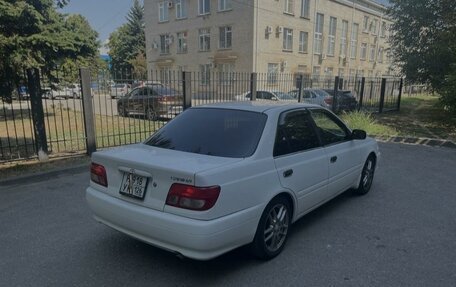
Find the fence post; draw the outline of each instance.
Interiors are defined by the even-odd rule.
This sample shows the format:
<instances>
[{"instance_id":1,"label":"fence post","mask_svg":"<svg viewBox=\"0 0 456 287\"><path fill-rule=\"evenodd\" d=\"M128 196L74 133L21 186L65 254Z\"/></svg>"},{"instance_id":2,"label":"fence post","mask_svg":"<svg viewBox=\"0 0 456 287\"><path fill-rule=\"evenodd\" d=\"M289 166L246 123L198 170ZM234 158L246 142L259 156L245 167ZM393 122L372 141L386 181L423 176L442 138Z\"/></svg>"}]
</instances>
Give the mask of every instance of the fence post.
<instances>
[{"instance_id":1,"label":"fence post","mask_svg":"<svg viewBox=\"0 0 456 287\"><path fill-rule=\"evenodd\" d=\"M191 83L191 72L184 72L186 71L182 72L183 86L183 95L184 99L183 108L185 110L191 107L192 105L192 99L191 90L192 92Z\"/></svg>"},{"instance_id":2,"label":"fence post","mask_svg":"<svg viewBox=\"0 0 456 287\"><path fill-rule=\"evenodd\" d=\"M299 92L298 97L298 102L301 103L302 101L303 84L303 76L302 73L299 77L299 84L298 88Z\"/></svg>"},{"instance_id":3,"label":"fence post","mask_svg":"<svg viewBox=\"0 0 456 287\"><path fill-rule=\"evenodd\" d=\"M386 78L382 78L381 87L380 98L379 109L379 113L381 113L383 112L385 96L386 88Z\"/></svg>"},{"instance_id":4,"label":"fence post","mask_svg":"<svg viewBox=\"0 0 456 287\"><path fill-rule=\"evenodd\" d=\"M257 73L251 73L250 82L251 102L256 100L257 92Z\"/></svg>"},{"instance_id":5,"label":"fence post","mask_svg":"<svg viewBox=\"0 0 456 287\"><path fill-rule=\"evenodd\" d=\"M360 95L358 107L358 111L360 111L363 105L363 101L365 85L365 77L362 77L361 82Z\"/></svg>"},{"instance_id":6,"label":"fence post","mask_svg":"<svg viewBox=\"0 0 456 287\"><path fill-rule=\"evenodd\" d=\"M397 103L397 111L401 110L400 109L401 100L403 87L403 79L401 76L400 82L399 93Z\"/></svg>"},{"instance_id":7,"label":"fence post","mask_svg":"<svg viewBox=\"0 0 456 287\"><path fill-rule=\"evenodd\" d=\"M30 102L32 115L33 125L35 140L35 148L40 160L46 160L48 151L46 131L44 119L44 113L42 99L42 95L40 83L40 74L38 69L35 68L31 69L27 69L28 90L30 95ZM46 154L43 159L42 151Z\"/></svg>"},{"instance_id":8,"label":"fence post","mask_svg":"<svg viewBox=\"0 0 456 287\"><path fill-rule=\"evenodd\" d=\"M91 80L90 69L86 68L80 68L80 76L82 96L83 115L84 121L85 132L86 142L86 150L88 155L90 155L96 151L96 135L94 117L92 101L91 88Z\"/></svg>"},{"instance_id":9,"label":"fence post","mask_svg":"<svg viewBox=\"0 0 456 287\"><path fill-rule=\"evenodd\" d=\"M334 89L333 104L332 108L333 112L337 112L337 97L339 86L339 76L336 76L335 78Z\"/></svg>"}]
</instances>

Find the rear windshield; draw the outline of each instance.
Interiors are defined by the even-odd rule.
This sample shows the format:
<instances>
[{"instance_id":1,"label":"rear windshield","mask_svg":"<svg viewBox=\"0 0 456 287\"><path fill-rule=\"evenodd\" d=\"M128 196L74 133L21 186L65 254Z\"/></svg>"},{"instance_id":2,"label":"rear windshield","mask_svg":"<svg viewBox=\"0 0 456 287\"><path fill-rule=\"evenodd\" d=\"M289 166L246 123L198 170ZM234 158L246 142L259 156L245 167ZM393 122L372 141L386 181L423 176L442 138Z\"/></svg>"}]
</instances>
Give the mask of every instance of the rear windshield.
<instances>
[{"instance_id":1,"label":"rear windshield","mask_svg":"<svg viewBox=\"0 0 456 287\"><path fill-rule=\"evenodd\" d=\"M167 124L145 142L146 144L157 147L181 151L215 156L237 158L242 158L251 156L255 151L264 128L267 116L261 113L245 111L225 109L203 108L194 108L186 111Z\"/></svg>"}]
</instances>

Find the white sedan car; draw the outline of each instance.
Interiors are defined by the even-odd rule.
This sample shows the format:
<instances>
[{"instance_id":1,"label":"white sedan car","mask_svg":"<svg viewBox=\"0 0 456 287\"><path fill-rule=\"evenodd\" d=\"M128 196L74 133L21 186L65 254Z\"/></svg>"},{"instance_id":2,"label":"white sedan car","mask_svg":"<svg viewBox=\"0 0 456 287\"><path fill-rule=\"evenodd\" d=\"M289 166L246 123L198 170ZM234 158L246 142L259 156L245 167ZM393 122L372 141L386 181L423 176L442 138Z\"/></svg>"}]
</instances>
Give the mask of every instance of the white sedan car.
<instances>
[{"instance_id":1,"label":"white sedan car","mask_svg":"<svg viewBox=\"0 0 456 287\"><path fill-rule=\"evenodd\" d=\"M90 185L85 194L96 220L137 239L186 257L202 260L210 259L243 245L249 244L255 255L263 259L273 258L281 252L285 245L291 224L309 212L348 189L353 189L356 194L366 194L370 189L379 155L377 143L360 130L351 130L335 115L322 107L306 104L273 105L265 103L245 102L219 104L190 108L168 123L145 142L94 153L92 157Z\"/></svg>"}]
</instances>

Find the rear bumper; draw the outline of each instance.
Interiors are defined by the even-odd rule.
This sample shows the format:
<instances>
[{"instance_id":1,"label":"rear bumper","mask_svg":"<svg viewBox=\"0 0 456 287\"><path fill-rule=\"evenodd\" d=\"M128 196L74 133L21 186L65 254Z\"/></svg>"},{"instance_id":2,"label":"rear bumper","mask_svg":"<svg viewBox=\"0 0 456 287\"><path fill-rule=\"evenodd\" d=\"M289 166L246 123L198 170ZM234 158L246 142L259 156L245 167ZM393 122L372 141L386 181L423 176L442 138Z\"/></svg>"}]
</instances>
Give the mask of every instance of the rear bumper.
<instances>
[{"instance_id":1,"label":"rear bumper","mask_svg":"<svg viewBox=\"0 0 456 287\"><path fill-rule=\"evenodd\" d=\"M158 247L181 254L187 257L200 260L208 260L235 248L251 242L253 239L262 209L258 206L216 219L207 221L191 219L144 207L121 200L89 187L86 191L86 198L96 220L109 226L121 232Z\"/></svg>"}]
</instances>

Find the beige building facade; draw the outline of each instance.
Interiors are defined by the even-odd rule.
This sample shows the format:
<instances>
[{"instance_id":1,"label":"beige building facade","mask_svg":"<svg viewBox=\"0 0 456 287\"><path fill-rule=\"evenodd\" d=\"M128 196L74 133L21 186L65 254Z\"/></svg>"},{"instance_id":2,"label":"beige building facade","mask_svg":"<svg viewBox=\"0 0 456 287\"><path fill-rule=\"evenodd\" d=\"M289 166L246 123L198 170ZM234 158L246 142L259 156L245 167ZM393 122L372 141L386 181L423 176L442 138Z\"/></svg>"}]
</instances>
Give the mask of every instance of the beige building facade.
<instances>
[{"instance_id":1,"label":"beige building facade","mask_svg":"<svg viewBox=\"0 0 456 287\"><path fill-rule=\"evenodd\" d=\"M341 76L345 78L359 76L371 77L388 75L392 72L387 39L391 22L385 16L386 8L370 0L165 0L145 0L146 37L148 70L160 71L162 76L171 70L196 71L201 73L220 72L235 72L285 73L317 76Z\"/></svg>"}]
</instances>

